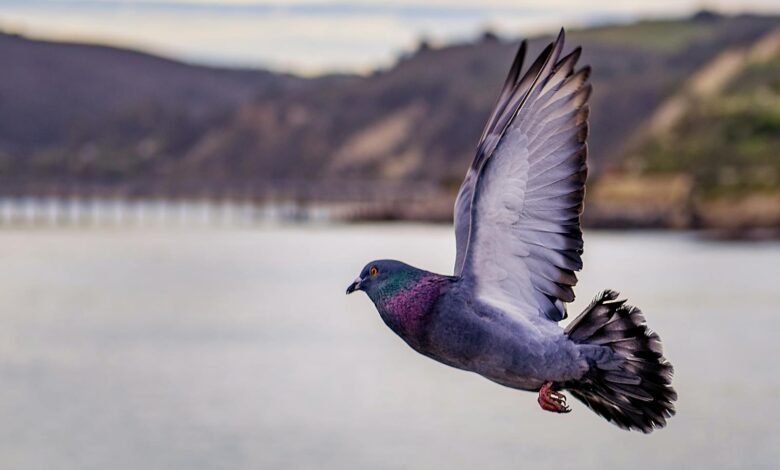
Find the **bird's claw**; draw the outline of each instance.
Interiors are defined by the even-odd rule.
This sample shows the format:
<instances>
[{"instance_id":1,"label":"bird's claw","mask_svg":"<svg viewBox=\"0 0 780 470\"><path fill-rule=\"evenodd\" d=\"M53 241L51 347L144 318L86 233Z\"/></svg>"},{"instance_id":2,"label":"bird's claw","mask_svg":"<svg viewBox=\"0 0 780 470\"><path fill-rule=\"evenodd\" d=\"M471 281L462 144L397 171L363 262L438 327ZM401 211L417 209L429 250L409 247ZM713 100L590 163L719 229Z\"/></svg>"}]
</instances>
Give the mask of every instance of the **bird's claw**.
<instances>
[{"instance_id":1,"label":"bird's claw","mask_svg":"<svg viewBox=\"0 0 780 470\"><path fill-rule=\"evenodd\" d=\"M567 413L571 411L571 408L567 406L567 401L566 396L559 392L552 390L552 382L547 382L539 389L538 402L542 409L553 412L562 413Z\"/></svg>"}]
</instances>

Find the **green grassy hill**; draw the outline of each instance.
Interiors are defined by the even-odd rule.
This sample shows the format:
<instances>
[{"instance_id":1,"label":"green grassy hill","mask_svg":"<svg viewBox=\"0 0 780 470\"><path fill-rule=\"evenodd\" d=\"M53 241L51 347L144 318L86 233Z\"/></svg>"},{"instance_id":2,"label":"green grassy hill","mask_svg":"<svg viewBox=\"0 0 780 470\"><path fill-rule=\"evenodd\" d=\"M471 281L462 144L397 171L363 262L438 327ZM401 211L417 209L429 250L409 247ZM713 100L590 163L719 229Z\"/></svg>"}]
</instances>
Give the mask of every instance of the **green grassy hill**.
<instances>
[{"instance_id":1,"label":"green grassy hill","mask_svg":"<svg viewBox=\"0 0 780 470\"><path fill-rule=\"evenodd\" d=\"M737 196L758 191L777 191L780 186L780 47L777 52L764 59L750 61L720 92L693 100L688 111L669 132L651 139L639 150L632 165L641 165L643 173L653 174L676 172L690 173L695 179L695 192L702 197Z\"/></svg>"},{"instance_id":2,"label":"green grassy hill","mask_svg":"<svg viewBox=\"0 0 780 470\"><path fill-rule=\"evenodd\" d=\"M690 182L690 201L678 200L677 205L691 203L693 225L729 229L736 229L747 226L780 227L780 30L767 35L750 47L726 50L698 73L679 93L668 101L650 121L650 129L627 154L617 175L610 176L612 181L623 177L640 183L644 180L685 176Z\"/></svg>"}]
</instances>

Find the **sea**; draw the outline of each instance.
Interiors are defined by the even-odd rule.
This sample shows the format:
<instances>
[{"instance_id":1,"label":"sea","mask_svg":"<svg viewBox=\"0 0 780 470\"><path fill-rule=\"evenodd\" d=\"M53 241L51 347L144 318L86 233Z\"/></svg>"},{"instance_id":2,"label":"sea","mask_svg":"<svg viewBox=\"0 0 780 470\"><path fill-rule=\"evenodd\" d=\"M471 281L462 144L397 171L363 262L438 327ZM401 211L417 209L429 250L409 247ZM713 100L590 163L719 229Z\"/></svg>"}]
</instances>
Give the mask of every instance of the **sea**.
<instances>
[{"instance_id":1,"label":"sea","mask_svg":"<svg viewBox=\"0 0 780 470\"><path fill-rule=\"evenodd\" d=\"M573 412L560 416L540 410L534 394L505 388L471 373L452 369L417 354L385 327L365 294L345 296L345 288L371 259L396 258L432 271L451 273L455 249L452 228L445 225L375 224L270 224L242 226L156 227L5 227L0 230L0 469L92 469L432 469L779 468L780 451L780 242L711 242L694 233L587 231L576 301L568 307L572 318L603 288L615 289L645 312L650 327L661 335L667 357L675 367L674 385L678 391L677 413L664 428L647 435L616 428L570 397Z\"/></svg>"}]
</instances>

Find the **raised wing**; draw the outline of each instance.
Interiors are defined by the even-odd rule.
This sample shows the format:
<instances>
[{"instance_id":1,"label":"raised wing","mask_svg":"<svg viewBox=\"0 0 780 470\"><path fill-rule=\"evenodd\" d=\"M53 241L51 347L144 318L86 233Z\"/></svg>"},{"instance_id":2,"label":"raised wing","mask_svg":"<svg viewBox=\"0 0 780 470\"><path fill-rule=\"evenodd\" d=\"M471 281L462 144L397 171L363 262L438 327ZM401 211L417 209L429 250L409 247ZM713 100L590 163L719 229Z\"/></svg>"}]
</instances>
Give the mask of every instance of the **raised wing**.
<instances>
[{"instance_id":1,"label":"raised wing","mask_svg":"<svg viewBox=\"0 0 780 470\"><path fill-rule=\"evenodd\" d=\"M589 67L575 70L580 48L560 59L565 35L562 30L555 43L547 47L523 77L519 79L524 47L519 52L481 139L477 153L459 193L455 207L457 252L455 274L473 280L478 297L511 313L542 316L557 322L566 317L565 303L574 300L573 286L578 282L574 272L581 269L582 238L579 220L582 211L586 173L587 100L590 94Z\"/></svg>"}]
</instances>

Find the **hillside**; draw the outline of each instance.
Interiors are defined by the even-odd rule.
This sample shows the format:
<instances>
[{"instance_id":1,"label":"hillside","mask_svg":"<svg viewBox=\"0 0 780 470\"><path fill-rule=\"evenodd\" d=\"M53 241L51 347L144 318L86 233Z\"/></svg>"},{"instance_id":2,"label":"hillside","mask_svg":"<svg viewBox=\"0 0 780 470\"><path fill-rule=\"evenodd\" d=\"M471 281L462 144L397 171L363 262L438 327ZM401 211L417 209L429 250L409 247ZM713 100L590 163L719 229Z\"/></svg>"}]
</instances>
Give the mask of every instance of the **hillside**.
<instances>
[{"instance_id":1,"label":"hillside","mask_svg":"<svg viewBox=\"0 0 780 470\"><path fill-rule=\"evenodd\" d=\"M390 68L365 77L337 76L307 79L261 71L206 68L109 47L35 41L12 35L0 35L0 54L9 73L0 74L0 190L6 194L94 193L218 197L237 194L262 199L366 201L441 193L445 208L462 175L518 42L487 35L479 42L434 48L424 44ZM582 62L593 66L590 160L594 176L612 165L622 154L627 141L692 74L727 48L748 46L780 24L780 18L755 16L722 17L708 14L674 21L660 21L568 31L568 45L582 44L584 50ZM537 53L548 36L530 40L530 54Z\"/></svg>"},{"instance_id":2,"label":"hillside","mask_svg":"<svg viewBox=\"0 0 780 470\"><path fill-rule=\"evenodd\" d=\"M607 199L623 202L623 207L629 207L625 191L621 196L614 188L648 186L650 181L686 181L677 201L667 198L673 191L664 190L668 203L658 214L666 213L667 223L716 228L729 232L740 232L744 228L780 228L780 105L780 29L748 47L733 47L726 50L695 74L679 92L664 103L649 120L649 125L617 165L619 170L607 176L601 185L613 187Z\"/></svg>"},{"instance_id":3,"label":"hillside","mask_svg":"<svg viewBox=\"0 0 780 470\"><path fill-rule=\"evenodd\" d=\"M225 128L212 130L205 149L188 154L189 170L222 174L228 171L224 163L260 178L340 178L356 175L369 179L412 181L431 181L449 188L459 183L517 44L486 37L481 42L434 49L422 47L395 66L353 83L337 83L327 87L312 87L291 100L261 99L245 106ZM661 22L570 32L568 45L583 44L583 62L592 64L594 90L591 118L591 164L597 171L619 151L624 140L685 78L728 46L751 43L779 21L775 18L744 17L695 21ZM647 36L663 38L676 28L679 42L672 48L647 41L639 42L618 41L616 37L631 37L638 28ZM550 38L534 38L530 44L531 54L536 54ZM273 129L272 136L257 129Z\"/></svg>"},{"instance_id":4,"label":"hillside","mask_svg":"<svg viewBox=\"0 0 780 470\"><path fill-rule=\"evenodd\" d=\"M125 184L129 179L164 172L213 127L228 121L241 104L265 95L294 89L306 85L303 79L254 70L229 70L190 65L138 52L104 46L31 40L17 35L0 34L0 56L3 62L3 72L0 76L0 171L6 192L25 192L27 186L50 182Z\"/></svg>"}]
</instances>

